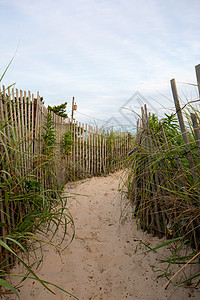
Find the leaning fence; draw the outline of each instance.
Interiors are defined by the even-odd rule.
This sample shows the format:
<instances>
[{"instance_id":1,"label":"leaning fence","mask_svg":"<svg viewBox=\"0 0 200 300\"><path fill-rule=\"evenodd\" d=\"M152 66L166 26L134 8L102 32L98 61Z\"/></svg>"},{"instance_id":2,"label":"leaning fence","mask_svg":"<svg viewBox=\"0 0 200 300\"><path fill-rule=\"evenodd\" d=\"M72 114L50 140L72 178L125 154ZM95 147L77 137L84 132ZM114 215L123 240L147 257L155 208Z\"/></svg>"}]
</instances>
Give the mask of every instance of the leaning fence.
<instances>
[{"instance_id":1,"label":"leaning fence","mask_svg":"<svg viewBox=\"0 0 200 300\"><path fill-rule=\"evenodd\" d=\"M149 113L146 105L141 108L141 115L137 125L137 133L135 141L135 147L131 152L129 179L129 190L130 196L134 204L134 213L138 218L142 229L160 237L165 236L169 238L175 238L180 237L186 239L197 251L200 247L200 221L199 217L200 213L199 207L200 191L200 117L198 107L191 107L191 102L181 107L180 101L177 90L175 79L171 79L171 85L176 111L175 113L167 116L159 120L156 115ZM200 77L197 76L198 85L200 86ZM200 65L195 68L200 72ZM198 98L195 103L199 102Z\"/></svg>"}]
</instances>

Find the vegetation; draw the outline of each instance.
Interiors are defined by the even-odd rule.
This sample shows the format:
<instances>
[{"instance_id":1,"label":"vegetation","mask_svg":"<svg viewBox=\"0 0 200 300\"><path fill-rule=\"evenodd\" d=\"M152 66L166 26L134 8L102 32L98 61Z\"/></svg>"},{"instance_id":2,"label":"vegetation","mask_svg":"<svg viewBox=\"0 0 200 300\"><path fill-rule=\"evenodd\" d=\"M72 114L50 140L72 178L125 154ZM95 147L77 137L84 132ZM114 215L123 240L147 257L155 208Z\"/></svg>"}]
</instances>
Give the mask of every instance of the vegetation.
<instances>
[{"instance_id":1,"label":"vegetation","mask_svg":"<svg viewBox=\"0 0 200 300\"><path fill-rule=\"evenodd\" d=\"M61 155L64 156L65 156L71 153L71 147L73 143L72 142L72 132L70 131L68 131L64 133L61 141Z\"/></svg>"},{"instance_id":2,"label":"vegetation","mask_svg":"<svg viewBox=\"0 0 200 300\"><path fill-rule=\"evenodd\" d=\"M43 148L41 153L31 152L37 146L37 142L33 147L33 140L30 138L35 136L34 130L28 131L34 124L27 124L25 112L29 107L25 106L25 98L19 100L17 108L9 99L9 94L4 94L1 92L0 96L3 102L5 111L1 113L0 128L0 224L0 295L7 294L10 290L19 298L17 290L8 280L10 269L17 260L26 268L27 273L23 275L20 274L16 275L24 280L28 277L38 281L48 290L56 295L55 291L52 290L52 286L63 291L67 294L77 298L61 288L52 283L40 279L33 270L32 265L39 264L42 260L42 249L44 244L47 243L59 248L71 227L73 232L70 239L68 237L68 245L74 239L74 226L73 219L67 207L67 197L63 197L55 179L54 168L52 168L54 158L55 142L55 130L50 113L47 115L47 119L44 124L42 137L43 139ZM54 244L53 239L60 225L63 229L63 235L59 245ZM13 113L18 107L18 113L15 117L18 123L19 129L12 125ZM51 176L42 178L42 174L47 174L51 171ZM1 82L9 65L0 79ZM38 251L38 247L41 251L40 256Z\"/></svg>"},{"instance_id":3,"label":"vegetation","mask_svg":"<svg viewBox=\"0 0 200 300\"><path fill-rule=\"evenodd\" d=\"M190 108L185 115L188 142L186 145L183 135L185 134L180 128L178 119L175 112L170 115L165 114L165 117L160 119L154 114L149 114L145 106L142 112L137 134L135 138L135 147L128 160L128 167L126 184L128 192L128 196L133 204L133 214L138 221L138 226L149 233L162 237L166 237L170 240L153 249L146 245L146 253L151 251L158 252L163 247L167 247L170 251L171 255L166 255L162 260L164 267L159 273L158 277L167 277L168 285L175 276L182 274L177 284L190 283L194 286L198 285L200 273L197 267L193 274L191 274L185 270L192 264L199 265L200 231L200 225L199 220L200 212L199 201L200 163L200 158L191 120L191 113L195 113L196 120L200 121L199 111ZM179 271L173 273L175 265L180 267ZM194 167L191 169L191 156L194 161ZM192 250L188 252L186 245Z\"/></svg>"},{"instance_id":4,"label":"vegetation","mask_svg":"<svg viewBox=\"0 0 200 300\"><path fill-rule=\"evenodd\" d=\"M12 286L9 280L9 271L18 260L26 268L27 273L23 275L15 274L19 277L23 276L22 281L29 277L38 281L46 288L53 293L52 287L60 288L53 284L40 279L33 271L33 256L36 266L42 261L42 253L43 245L47 243L59 248L63 246L62 242L67 239L69 245L74 237L74 226L73 219L67 208L67 198L62 196L61 186L65 181L102 173L119 167L118 157L122 158L125 151L121 146L122 139L119 135L111 134L99 135L90 128L87 132L83 127L73 124L60 124L53 121L52 113L44 108L40 103L32 102L30 97L27 98L25 93L20 93L20 97L12 97L16 94L8 88L7 92L3 90L0 96L0 107L4 107L1 113L0 128L0 244L0 295L13 292L17 295L17 287ZM59 245L54 245L54 239L59 227L63 229L63 235ZM125 146L126 136L123 141ZM101 164L103 159L106 164ZM39 255L37 248L41 250Z\"/></svg>"},{"instance_id":5,"label":"vegetation","mask_svg":"<svg viewBox=\"0 0 200 300\"><path fill-rule=\"evenodd\" d=\"M65 238L68 230L68 226L74 228L73 218L67 208L67 198L63 197L55 185L51 180L51 189L47 189L42 181L39 181L37 175L40 169L47 173L52 162L52 155L54 139L50 128L51 120L49 119L45 125L46 131L43 136L45 142L44 147L45 160L43 155L34 156L34 160L36 159L40 162L34 169L27 173L18 170L23 170L23 157L17 159L18 155L17 145L20 143L13 137L9 138L2 132L5 125L1 125L0 132L1 136L4 136L5 142L1 141L1 149L3 154L0 158L0 164L1 168L0 179L1 205L0 210L2 222L0 228L1 260L0 265L0 285L13 291L17 296L17 290L4 278L8 276L9 266L16 260L20 261L27 269L27 273L24 278L34 277L34 279L39 281L45 288L54 293L48 285L54 285L40 280L30 267L29 262L30 252L35 251L39 244L42 251L42 244L52 242L53 238L56 234L60 225L64 226L62 242ZM23 259L18 254L19 250L25 254ZM35 259L37 264L41 260L36 255ZM0 289L1 294L6 292ZM73 234L69 243L73 240ZM32 160L33 153L30 157ZM10 131L13 128L9 127ZM15 157L14 161L11 159ZM56 247L59 245L53 245Z\"/></svg>"},{"instance_id":6,"label":"vegetation","mask_svg":"<svg viewBox=\"0 0 200 300\"><path fill-rule=\"evenodd\" d=\"M106 160L107 168L106 170L107 174L111 171L113 171L123 166L123 164L125 161L128 153L129 141L131 135L120 131L121 130L113 130L113 128L109 129L111 130L103 130L101 135L101 139L102 139L101 143L103 146L103 140L107 141L106 142Z\"/></svg>"},{"instance_id":7,"label":"vegetation","mask_svg":"<svg viewBox=\"0 0 200 300\"><path fill-rule=\"evenodd\" d=\"M61 117L67 118L68 116L66 112L67 102L64 102L64 103L60 105L54 106L53 107L48 105L48 110L53 112L57 115Z\"/></svg>"},{"instance_id":8,"label":"vegetation","mask_svg":"<svg viewBox=\"0 0 200 300\"><path fill-rule=\"evenodd\" d=\"M121 164L125 149L127 149L127 138L120 132L112 131L104 132L100 135L89 132L74 124L70 124L70 131L66 131L61 138L59 148L56 143L56 130L51 111L61 117L67 117L66 110L67 102L57 106L48 106L48 112L43 121L42 126L35 130L36 120L32 120L31 124L26 124L26 113L30 105L29 115L33 115L35 110L34 103L25 102L25 97L18 98L18 104L9 102L9 92L6 96L0 93L5 109L5 114L0 123L0 253L0 295L11 291L19 298L16 287L12 286L8 279L10 269L17 260L28 270L22 280L29 278L37 280L47 289L54 294L51 286L63 290L54 284L40 279L34 272L30 261L31 251L34 255L36 265L42 261L42 247L45 242L57 247L61 246L68 233L69 226L73 232L69 240L70 244L74 237L74 226L73 219L67 207L67 197L63 197L61 191L56 172L56 161L66 162L74 150L81 148L82 161L77 157L73 156L71 171L67 170L70 179L75 179L83 176L86 168L93 174L97 171L107 173L118 168ZM133 214L137 219L138 226L149 233L161 237L165 236L168 240L153 249L141 241L145 248L145 254L152 251L157 252L164 247L168 248L168 254L161 258L164 267L159 270L158 277L164 277L168 280L166 287L177 274L182 274L177 284L192 284L198 286L200 274L198 268L193 275L184 270L190 265L198 265L200 255L200 224L199 220L200 212L199 206L200 194L200 145L198 140L200 117L200 113L198 109L188 105L185 110L186 132L181 129L176 113L166 114L161 120L154 114L148 114L146 107L142 110L142 114L134 142L135 146L127 160L127 179L126 184L128 196L134 205ZM63 229L63 235L59 245L54 245L53 240L61 225ZM16 117L16 125L12 124L12 110ZM35 253L39 245L41 252L41 258ZM91 156L101 158L92 161ZM173 268L178 265L179 271ZM184 142L187 136L188 143ZM91 150L90 155L85 154ZM106 156L101 156L103 151ZM198 126L194 126L195 121ZM87 133L87 139L84 138Z\"/></svg>"}]
</instances>

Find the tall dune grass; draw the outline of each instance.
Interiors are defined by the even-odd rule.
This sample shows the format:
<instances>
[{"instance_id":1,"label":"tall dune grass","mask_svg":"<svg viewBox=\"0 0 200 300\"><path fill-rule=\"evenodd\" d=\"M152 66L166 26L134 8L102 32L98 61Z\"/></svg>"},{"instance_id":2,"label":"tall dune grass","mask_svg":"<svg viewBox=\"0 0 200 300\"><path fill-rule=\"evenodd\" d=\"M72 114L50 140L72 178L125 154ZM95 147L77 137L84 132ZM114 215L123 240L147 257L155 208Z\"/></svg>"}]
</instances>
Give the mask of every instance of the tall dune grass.
<instances>
[{"instance_id":1,"label":"tall dune grass","mask_svg":"<svg viewBox=\"0 0 200 300\"><path fill-rule=\"evenodd\" d=\"M180 271L183 275L178 284L189 283L194 286L198 285L200 273L199 269L200 245L200 207L199 203L200 199L200 155L191 120L191 113L195 114L198 121L198 128L200 121L200 115L198 110L190 105L185 106L185 107L186 132L189 142L188 146L184 143L176 113L170 115L166 114L163 118L159 119L157 115L148 113L146 107L142 110L141 117L138 123L138 129L134 144L134 148L127 162L126 179L127 192L133 206L133 214L136 219L140 228L150 233L159 237L165 237L169 240L153 249L146 245L147 252L156 251L163 247L170 247L171 251L171 256L166 257L163 261L166 267L159 276L164 276L171 282L173 265L180 266ZM196 268L193 274L189 274L184 270L192 264L196 264ZM195 166L192 170L188 160L188 150L192 154ZM182 252L186 245L190 247L190 254Z\"/></svg>"},{"instance_id":2,"label":"tall dune grass","mask_svg":"<svg viewBox=\"0 0 200 300\"><path fill-rule=\"evenodd\" d=\"M74 237L74 224L73 219L67 207L67 197L63 197L56 180L56 176L52 167L54 163L54 151L53 147L49 147L49 143L44 138L44 148L43 153L37 154L19 151L19 145L23 141L16 138L15 128L10 125L10 120L1 122L0 127L0 218L1 221L0 226L0 295L3 295L12 292L19 298L17 289L9 282L10 270L18 260L26 269L27 271L23 278L33 278L41 283L47 289L54 294L56 294L52 287L63 290L54 284L40 279L32 269L33 261L37 264L42 261L42 247L46 243L56 247L61 246L70 230L72 233L71 238L67 237L69 245ZM54 244L54 237L61 226L63 235L60 240L60 245ZM24 161L27 156L31 162L37 162L36 164L32 164L32 168L24 168ZM50 177L48 185L37 175L42 174ZM35 250L40 246L41 254L40 258ZM72 295L65 290L66 294ZM44 136L46 131L44 129Z\"/></svg>"}]
</instances>

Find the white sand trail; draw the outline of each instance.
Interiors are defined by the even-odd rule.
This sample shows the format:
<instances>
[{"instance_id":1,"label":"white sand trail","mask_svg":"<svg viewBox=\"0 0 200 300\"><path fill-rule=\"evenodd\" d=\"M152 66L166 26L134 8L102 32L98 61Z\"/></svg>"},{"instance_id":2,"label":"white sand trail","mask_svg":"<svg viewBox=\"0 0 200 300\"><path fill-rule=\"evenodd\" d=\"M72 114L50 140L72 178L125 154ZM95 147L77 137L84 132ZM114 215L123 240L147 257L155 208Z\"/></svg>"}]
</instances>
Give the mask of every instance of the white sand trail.
<instances>
[{"instance_id":1,"label":"white sand trail","mask_svg":"<svg viewBox=\"0 0 200 300\"><path fill-rule=\"evenodd\" d=\"M68 202L70 210L73 216L76 228L76 234L74 240L67 249L60 254L53 248L47 248L44 252L44 259L43 266L37 273L39 277L56 284L67 290L81 300L118 300L133 299L148 300L159 299L185 300L190 298L194 299L198 299L197 293L183 287L178 288L171 285L159 295L158 293L162 286L166 283L165 279L156 279L157 273L153 271L161 268L156 254L141 255L142 250L139 241L142 240L147 243L152 247L161 242L161 241L141 231L137 231L135 222L131 218L131 214L124 216L120 219L121 209L121 198L118 192L118 188L120 172L104 177L93 178L73 183L68 183L65 188L67 195L71 194L72 198ZM27 279L20 291L21 300L54 300L59 298L45 290L39 283ZM61 291L56 290L57 294L64 299L74 299ZM140 249L135 253L137 244ZM16 299L16 298L10 295L10 299Z\"/></svg>"}]
</instances>

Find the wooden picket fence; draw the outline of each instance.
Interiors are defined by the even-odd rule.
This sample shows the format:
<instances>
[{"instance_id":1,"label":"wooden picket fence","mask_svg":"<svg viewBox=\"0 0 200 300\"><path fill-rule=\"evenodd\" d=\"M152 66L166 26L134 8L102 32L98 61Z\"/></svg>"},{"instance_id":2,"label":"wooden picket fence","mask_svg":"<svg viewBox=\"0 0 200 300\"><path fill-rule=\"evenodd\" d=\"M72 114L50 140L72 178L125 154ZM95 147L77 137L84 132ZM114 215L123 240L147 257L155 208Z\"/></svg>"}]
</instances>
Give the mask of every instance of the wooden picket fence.
<instances>
[{"instance_id":1,"label":"wooden picket fence","mask_svg":"<svg viewBox=\"0 0 200 300\"><path fill-rule=\"evenodd\" d=\"M126 157L129 146L129 137L126 133L118 132L113 133L113 132L102 133L98 127L93 128L93 127L76 122L75 124L70 124L70 132L72 133L72 137L71 158L68 157L68 167L72 166L71 172L75 178L77 177L94 176L104 174L117 170L122 167L124 158Z\"/></svg>"},{"instance_id":2,"label":"wooden picket fence","mask_svg":"<svg viewBox=\"0 0 200 300\"><path fill-rule=\"evenodd\" d=\"M183 115L183 109L180 103L176 85L175 79L171 79L171 86L176 110L176 114L178 121L174 131L170 131L171 128L165 126L165 121L160 122L156 117L149 113L146 105L141 108L141 117L138 121L137 126L137 133L135 141L135 147L131 152L132 157L131 164L131 183L129 187L130 196L134 204L135 215L139 218L142 229L160 237L165 236L172 238L183 237L189 241L194 249L199 250L200 244L200 223L199 216L200 212L199 208L200 190L199 184L200 180L200 118L198 109L190 107L187 117L190 127L185 124L186 119ZM198 84L200 87L200 64L196 67ZM180 127L178 130L178 123Z\"/></svg>"},{"instance_id":3,"label":"wooden picket fence","mask_svg":"<svg viewBox=\"0 0 200 300\"><path fill-rule=\"evenodd\" d=\"M50 111L56 135L56 146L57 172L60 183L65 182L65 176L70 180L109 173L122 167L123 161L128 151L130 138L129 134L122 132L103 132L97 127L93 127L87 124L82 124L79 122L70 122L70 120L59 116ZM23 163L20 172L26 174L38 163L37 159L37 155L42 153L42 149L44 142L42 138L44 131L44 124L46 121L48 111L42 102L38 93L36 98L33 94L17 90L3 87L0 100L0 125L2 125L2 133L0 137L2 142L9 144L11 139L15 139L18 155L18 159ZM65 132L70 132L71 136L71 148L68 155L60 157L61 151L61 142ZM38 173L38 179L45 181L40 170ZM3 147L1 151L3 155ZM13 160L10 164L14 164Z\"/></svg>"}]
</instances>

